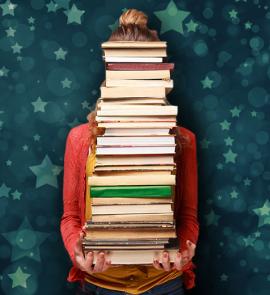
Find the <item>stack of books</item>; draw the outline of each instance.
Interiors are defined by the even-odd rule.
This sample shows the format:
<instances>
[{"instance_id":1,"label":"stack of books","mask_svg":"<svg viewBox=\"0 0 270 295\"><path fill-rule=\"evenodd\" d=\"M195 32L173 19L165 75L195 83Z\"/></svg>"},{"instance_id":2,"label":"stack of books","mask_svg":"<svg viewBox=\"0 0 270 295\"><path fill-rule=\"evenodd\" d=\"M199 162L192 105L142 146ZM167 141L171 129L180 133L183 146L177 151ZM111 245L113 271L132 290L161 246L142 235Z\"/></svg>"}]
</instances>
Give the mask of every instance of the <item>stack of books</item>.
<instances>
[{"instance_id":1,"label":"stack of books","mask_svg":"<svg viewBox=\"0 0 270 295\"><path fill-rule=\"evenodd\" d=\"M174 64L167 62L167 52L166 42L158 41L149 42L117 41L112 42L108 41L102 44L106 78L100 88L101 96L97 102L97 118L98 128L103 128L104 133L97 137L96 148L96 159L93 173L88 179L91 196L86 208L91 208L91 214L86 212L86 235L83 242L83 247L85 254L90 250L97 252L104 250L108 253L113 264L152 264L154 257L159 258L165 248L169 253L172 262L174 260L178 246L173 212L176 178L176 164L174 160L176 141L172 128L176 126L176 118L179 108L170 104L165 96L174 88L171 76Z\"/></svg>"}]
</instances>

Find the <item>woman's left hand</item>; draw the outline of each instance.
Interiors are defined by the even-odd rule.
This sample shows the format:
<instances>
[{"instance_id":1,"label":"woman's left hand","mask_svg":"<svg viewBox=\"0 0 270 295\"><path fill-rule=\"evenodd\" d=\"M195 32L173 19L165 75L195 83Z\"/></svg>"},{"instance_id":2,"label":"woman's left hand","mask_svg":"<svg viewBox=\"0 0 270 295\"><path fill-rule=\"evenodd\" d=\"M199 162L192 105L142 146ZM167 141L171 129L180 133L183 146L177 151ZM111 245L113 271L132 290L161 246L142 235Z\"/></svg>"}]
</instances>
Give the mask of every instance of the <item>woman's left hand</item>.
<instances>
[{"instance_id":1,"label":"woman's left hand","mask_svg":"<svg viewBox=\"0 0 270 295\"><path fill-rule=\"evenodd\" d=\"M195 254L195 250L196 246L195 244L188 240L186 242L187 246L187 250L185 250L182 252L177 252L175 260L175 261L172 266L171 264L169 254L166 250L164 251L163 252L162 258L162 262L158 261L159 260L154 259L153 264L154 267L159 270L163 270L168 271L173 270L175 269L180 271L183 267L186 264L192 259Z\"/></svg>"}]
</instances>

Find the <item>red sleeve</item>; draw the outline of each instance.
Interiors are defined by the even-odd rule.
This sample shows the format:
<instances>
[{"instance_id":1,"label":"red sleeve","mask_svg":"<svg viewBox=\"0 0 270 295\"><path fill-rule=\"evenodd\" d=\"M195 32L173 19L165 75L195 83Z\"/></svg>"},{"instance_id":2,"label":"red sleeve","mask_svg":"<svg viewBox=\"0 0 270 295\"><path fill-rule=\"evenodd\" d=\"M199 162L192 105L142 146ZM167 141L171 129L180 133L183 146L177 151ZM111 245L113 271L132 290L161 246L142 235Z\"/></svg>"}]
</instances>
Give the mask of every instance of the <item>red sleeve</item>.
<instances>
[{"instance_id":1,"label":"red sleeve","mask_svg":"<svg viewBox=\"0 0 270 295\"><path fill-rule=\"evenodd\" d=\"M177 151L177 159L176 157L177 165L176 185L175 206L175 217L177 234L180 245L181 252L187 248L186 241L189 240L195 244L197 244L199 229L199 225L197 217L198 203L198 185L196 139L195 135L190 131L184 128L178 128L178 138L179 148ZM195 276L192 270L195 266L191 260L184 268L184 276L185 284L188 289L193 287Z\"/></svg>"},{"instance_id":2,"label":"red sleeve","mask_svg":"<svg viewBox=\"0 0 270 295\"><path fill-rule=\"evenodd\" d=\"M78 204L78 200L79 176L79 168L76 160L76 156L72 140L72 129L68 135L66 142L65 154L64 159L64 166L63 189L63 213L60 226L62 238L66 249L74 265L75 265L74 258L74 246L76 241L79 236L79 233L81 229L81 225L80 212Z\"/></svg>"}]
</instances>

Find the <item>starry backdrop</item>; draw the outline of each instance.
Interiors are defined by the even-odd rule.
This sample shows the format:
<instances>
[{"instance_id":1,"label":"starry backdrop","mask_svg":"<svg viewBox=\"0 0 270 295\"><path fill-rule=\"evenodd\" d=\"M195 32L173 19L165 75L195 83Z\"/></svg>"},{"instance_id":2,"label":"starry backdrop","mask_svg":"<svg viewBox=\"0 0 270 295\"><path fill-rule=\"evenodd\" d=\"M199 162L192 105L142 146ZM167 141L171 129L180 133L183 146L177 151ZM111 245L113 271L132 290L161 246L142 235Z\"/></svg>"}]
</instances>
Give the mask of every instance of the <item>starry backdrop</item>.
<instances>
[{"instance_id":1,"label":"starry backdrop","mask_svg":"<svg viewBox=\"0 0 270 295\"><path fill-rule=\"evenodd\" d=\"M248 0L209 1L165 0L101 0L84 1L64 0L46 0L18 1L0 0L0 165L1 169L0 186L0 293L12 295L23 294L74 294L74 285L65 281L71 265L61 239L59 227L62 210L62 194L63 160L66 136L71 128L85 122L87 114L92 110L99 95L99 87L104 78L104 67L100 45L118 24L118 16L127 8L137 8L149 14L149 27L158 30L161 39L168 42L169 61L176 63L173 75L175 86L169 97L171 104L179 106L178 123L190 129L197 135L199 175L199 210L200 232L195 259L196 267L196 285L191 294L236 294L241 285L241 294L269 295L270 283L270 198L269 136L270 32L270 1Z\"/></svg>"}]
</instances>

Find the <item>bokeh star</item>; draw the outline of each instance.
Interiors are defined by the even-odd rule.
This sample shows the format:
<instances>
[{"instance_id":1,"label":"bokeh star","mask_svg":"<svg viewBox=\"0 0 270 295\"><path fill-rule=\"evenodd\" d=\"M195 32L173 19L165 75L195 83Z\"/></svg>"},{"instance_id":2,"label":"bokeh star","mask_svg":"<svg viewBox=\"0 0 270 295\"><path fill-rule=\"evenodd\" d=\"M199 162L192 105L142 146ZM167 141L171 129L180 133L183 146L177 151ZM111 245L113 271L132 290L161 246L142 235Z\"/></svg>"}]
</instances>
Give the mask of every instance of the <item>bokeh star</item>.
<instances>
[{"instance_id":1,"label":"bokeh star","mask_svg":"<svg viewBox=\"0 0 270 295\"><path fill-rule=\"evenodd\" d=\"M16 271L16 272L8 274L9 277L12 281L12 288L19 287L27 288L27 280L31 275L23 272L20 266L19 266Z\"/></svg>"}]
</instances>

